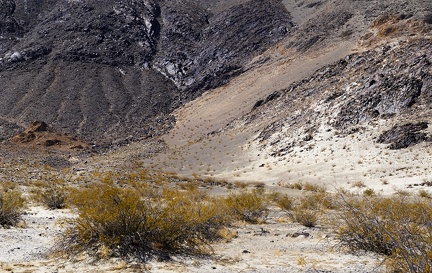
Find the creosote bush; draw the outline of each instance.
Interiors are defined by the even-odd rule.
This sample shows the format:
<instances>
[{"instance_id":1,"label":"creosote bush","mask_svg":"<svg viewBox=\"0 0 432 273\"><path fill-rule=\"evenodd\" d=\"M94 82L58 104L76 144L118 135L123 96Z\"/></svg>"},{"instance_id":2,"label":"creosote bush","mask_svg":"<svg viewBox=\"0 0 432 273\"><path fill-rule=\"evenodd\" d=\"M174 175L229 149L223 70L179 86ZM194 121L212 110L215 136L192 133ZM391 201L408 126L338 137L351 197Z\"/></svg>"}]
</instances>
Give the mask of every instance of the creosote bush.
<instances>
[{"instance_id":1,"label":"creosote bush","mask_svg":"<svg viewBox=\"0 0 432 273\"><path fill-rule=\"evenodd\" d=\"M422 189L418 191L418 196L422 198L432 199L432 194L429 192L423 189Z\"/></svg>"},{"instance_id":2,"label":"creosote bush","mask_svg":"<svg viewBox=\"0 0 432 273\"><path fill-rule=\"evenodd\" d=\"M318 192L316 193L311 193L306 195L301 198L300 199L298 204L297 205L298 208L305 209L313 210L332 209L336 209L338 205L334 201L335 197L328 193Z\"/></svg>"},{"instance_id":3,"label":"creosote bush","mask_svg":"<svg viewBox=\"0 0 432 273\"><path fill-rule=\"evenodd\" d=\"M342 207L342 221L344 225L339 229L338 234L340 245L354 252L365 251L369 251L381 254L387 257L387 267L393 272L432 272L432 202L428 199L417 200L404 197L379 198L364 197L360 199L344 200Z\"/></svg>"},{"instance_id":4,"label":"creosote bush","mask_svg":"<svg viewBox=\"0 0 432 273\"><path fill-rule=\"evenodd\" d=\"M16 225L19 221L23 212L25 205L25 201L21 194L22 193L15 189L4 190L2 186L0 189L0 226L7 227Z\"/></svg>"},{"instance_id":5,"label":"creosote bush","mask_svg":"<svg viewBox=\"0 0 432 273\"><path fill-rule=\"evenodd\" d=\"M94 256L118 256L124 258L134 258L144 261L153 256L157 256L165 259L172 255L179 255L190 254L195 255L208 254L211 250L210 243L220 237L218 230L227 225L231 219L224 206L217 205L216 199L210 198L198 191L182 191L165 188L150 189L140 192L133 188L122 188L107 184L99 184L90 188L78 190L71 194L71 202L78 210L80 216L69 221L70 226L59 241L58 250L70 255L86 252Z\"/></svg>"},{"instance_id":6,"label":"creosote bush","mask_svg":"<svg viewBox=\"0 0 432 273\"><path fill-rule=\"evenodd\" d=\"M41 203L45 205L50 209L61 209L66 207L69 190L67 187L62 184L57 184L43 183L39 188L34 191L33 197L36 201Z\"/></svg>"},{"instance_id":7,"label":"creosote bush","mask_svg":"<svg viewBox=\"0 0 432 273\"><path fill-rule=\"evenodd\" d=\"M293 208L293 204L294 202L293 198L289 196L286 194L282 195L278 194L274 194L272 197L273 200L277 206L283 210L288 211L289 211Z\"/></svg>"},{"instance_id":8,"label":"creosote bush","mask_svg":"<svg viewBox=\"0 0 432 273\"><path fill-rule=\"evenodd\" d=\"M339 209L339 205L336 201L336 197L334 194L323 192L310 192L310 193L294 200L292 206L291 204L291 209L288 213L292 220L301 224L307 227L315 227L320 219L323 221L329 216L325 213L328 209L334 211Z\"/></svg>"},{"instance_id":9,"label":"creosote bush","mask_svg":"<svg viewBox=\"0 0 432 273\"><path fill-rule=\"evenodd\" d=\"M318 185L307 182L306 183L300 182L296 182L292 184L285 184L284 186L291 189L301 190L315 192L322 192L322 193L326 191L326 188L323 186Z\"/></svg>"},{"instance_id":10,"label":"creosote bush","mask_svg":"<svg viewBox=\"0 0 432 273\"><path fill-rule=\"evenodd\" d=\"M251 191L245 191L238 194L233 194L227 197L224 201L224 205L228 213L238 220L241 220L252 223L259 223L264 221L268 214L268 198L264 195L264 191L261 189L255 189Z\"/></svg>"},{"instance_id":11,"label":"creosote bush","mask_svg":"<svg viewBox=\"0 0 432 273\"><path fill-rule=\"evenodd\" d=\"M318 212L314 210L302 209L297 209L292 212L291 216L293 220L293 221L297 222L306 227L315 227L317 223L318 219Z\"/></svg>"}]
</instances>

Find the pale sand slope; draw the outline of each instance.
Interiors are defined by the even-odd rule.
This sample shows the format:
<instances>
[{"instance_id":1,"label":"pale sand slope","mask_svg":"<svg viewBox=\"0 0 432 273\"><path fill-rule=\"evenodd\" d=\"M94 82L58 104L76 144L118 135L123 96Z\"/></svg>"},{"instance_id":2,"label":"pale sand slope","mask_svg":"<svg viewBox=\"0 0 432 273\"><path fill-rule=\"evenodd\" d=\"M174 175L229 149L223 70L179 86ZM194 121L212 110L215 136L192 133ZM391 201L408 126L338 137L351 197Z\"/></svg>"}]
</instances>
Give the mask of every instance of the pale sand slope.
<instances>
[{"instance_id":1,"label":"pale sand slope","mask_svg":"<svg viewBox=\"0 0 432 273\"><path fill-rule=\"evenodd\" d=\"M291 83L302 79L310 75L317 69L325 65L336 61L350 53L355 45L351 42L346 42L330 48L326 48L318 57L309 55L297 56L278 47L273 48L264 54L273 56L274 60L262 65L254 66L247 72L239 76L226 85L206 93L175 112L176 120L176 127L162 138L168 145L169 151L161 154L146 161L148 166L191 175L194 172L207 175L214 174L219 174L231 169L244 168L251 159L244 157L243 148L254 136L257 128L247 127L245 131L232 131L206 139L207 135L214 131L222 128L228 123L250 111L257 100L265 98L274 91L284 88ZM128 151L136 150L139 154L139 144Z\"/></svg>"}]
</instances>

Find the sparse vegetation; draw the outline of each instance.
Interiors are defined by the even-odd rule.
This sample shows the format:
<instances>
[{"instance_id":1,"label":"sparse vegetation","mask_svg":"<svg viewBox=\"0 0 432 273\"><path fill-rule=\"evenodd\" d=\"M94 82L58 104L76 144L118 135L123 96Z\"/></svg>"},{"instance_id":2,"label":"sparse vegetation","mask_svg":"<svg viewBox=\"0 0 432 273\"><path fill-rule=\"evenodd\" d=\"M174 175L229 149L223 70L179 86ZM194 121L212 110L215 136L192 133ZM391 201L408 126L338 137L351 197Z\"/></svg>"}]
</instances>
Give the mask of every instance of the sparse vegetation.
<instances>
[{"instance_id":1,"label":"sparse vegetation","mask_svg":"<svg viewBox=\"0 0 432 273\"><path fill-rule=\"evenodd\" d=\"M61 209L66 207L67 202L67 198L69 190L62 182L58 183L45 183L40 184L38 188L34 191L33 197L36 201L41 203L45 205L50 209Z\"/></svg>"},{"instance_id":2,"label":"sparse vegetation","mask_svg":"<svg viewBox=\"0 0 432 273\"><path fill-rule=\"evenodd\" d=\"M256 223L264 221L267 216L268 212L268 204L267 199L264 195L263 190L255 189L251 191L245 191L241 193L237 194L233 194L227 197L224 203L229 213L239 220L243 220L252 223Z\"/></svg>"},{"instance_id":3,"label":"sparse vegetation","mask_svg":"<svg viewBox=\"0 0 432 273\"><path fill-rule=\"evenodd\" d=\"M144 261L155 256L166 259L173 255L203 255L211 253L210 243L221 238L226 239L233 236L227 228L233 221L240 220L255 223L264 221L267 215L268 200L263 189L255 189L223 197L209 197L199 186L211 183L231 185L225 181L218 181L209 179L203 180L195 177L186 181L175 175L158 173L154 175L140 172L126 174L110 172L106 173L95 173L92 177L93 182L85 187L69 189L68 204L78 210L78 217L69 221L67 230L59 240L57 251L69 255L81 253L88 253L99 258L117 256L127 259L132 258ZM51 191L43 191L52 198ZM174 180L178 186L171 185Z\"/></svg>"},{"instance_id":4,"label":"sparse vegetation","mask_svg":"<svg viewBox=\"0 0 432 273\"><path fill-rule=\"evenodd\" d=\"M430 192L423 189L422 189L418 191L418 196L423 198L432 199L432 194Z\"/></svg>"},{"instance_id":5,"label":"sparse vegetation","mask_svg":"<svg viewBox=\"0 0 432 273\"><path fill-rule=\"evenodd\" d=\"M307 183L300 182L296 182L291 184L286 184L280 185L291 189L300 190L302 190L314 192L325 192L326 190L327 189L323 186L318 185L306 182Z\"/></svg>"},{"instance_id":6,"label":"sparse vegetation","mask_svg":"<svg viewBox=\"0 0 432 273\"><path fill-rule=\"evenodd\" d=\"M368 198L348 200L344 200L343 205L341 218L344 224L338 231L341 246L346 248L354 252L369 251L384 255L387 259L387 267L394 272L431 272L432 268L432 230L431 226L432 220L432 204L430 200L415 200L401 197L383 198L376 197L374 198Z\"/></svg>"},{"instance_id":7,"label":"sparse vegetation","mask_svg":"<svg viewBox=\"0 0 432 273\"><path fill-rule=\"evenodd\" d=\"M318 218L317 216L318 212L314 210L306 209L297 209L292 212L291 216L293 220L293 221L297 222L306 227L315 227L317 223Z\"/></svg>"},{"instance_id":8,"label":"sparse vegetation","mask_svg":"<svg viewBox=\"0 0 432 273\"><path fill-rule=\"evenodd\" d=\"M354 187L361 188L366 187L366 186L363 181L358 181L354 183L353 182L352 187Z\"/></svg>"},{"instance_id":9,"label":"sparse vegetation","mask_svg":"<svg viewBox=\"0 0 432 273\"><path fill-rule=\"evenodd\" d=\"M21 194L22 193L15 189L4 189L2 186L0 189L0 226L7 227L13 226L17 224L21 217L25 205L25 201Z\"/></svg>"},{"instance_id":10,"label":"sparse vegetation","mask_svg":"<svg viewBox=\"0 0 432 273\"><path fill-rule=\"evenodd\" d=\"M287 195L288 194L281 195L275 194L272 199L274 199L273 200L279 208L283 209L281 210L289 211L293 208L293 204L294 202L293 198Z\"/></svg>"},{"instance_id":11,"label":"sparse vegetation","mask_svg":"<svg viewBox=\"0 0 432 273\"><path fill-rule=\"evenodd\" d=\"M368 197L375 196L376 194L374 190L369 188L367 190L366 188L363 192L363 195Z\"/></svg>"},{"instance_id":12,"label":"sparse vegetation","mask_svg":"<svg viewBox=\"0 0 432 273\"><path fill-rule=\"evenodd\" d=\"M327 193L323 193L319 192L321 193L311 193L300 198L297 207L303 209L319 210L324 209L333 209L336 207L336 203L331 199L333 199L331 195Z\"/></svg>"}]
</instances>

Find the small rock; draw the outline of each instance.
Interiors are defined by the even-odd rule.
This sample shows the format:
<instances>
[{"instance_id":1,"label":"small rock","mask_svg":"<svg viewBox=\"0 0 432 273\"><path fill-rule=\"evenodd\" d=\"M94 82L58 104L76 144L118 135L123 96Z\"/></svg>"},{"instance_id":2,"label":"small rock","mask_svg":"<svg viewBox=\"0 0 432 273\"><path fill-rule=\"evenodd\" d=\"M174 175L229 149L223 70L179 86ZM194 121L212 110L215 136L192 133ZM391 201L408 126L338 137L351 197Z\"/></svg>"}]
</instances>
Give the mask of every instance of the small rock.
<instances>
[{"instance_id":1,"label":"small rock","mask_svg":"<svg viewBox=\"0 0 432 273\"><path fill-rule=\"evenodd\" d=\"M306 232L298 232L291 234L287 234L287 237L298 238L306 238L310 236L310 234Z\"/></svg>"}]
</instances>

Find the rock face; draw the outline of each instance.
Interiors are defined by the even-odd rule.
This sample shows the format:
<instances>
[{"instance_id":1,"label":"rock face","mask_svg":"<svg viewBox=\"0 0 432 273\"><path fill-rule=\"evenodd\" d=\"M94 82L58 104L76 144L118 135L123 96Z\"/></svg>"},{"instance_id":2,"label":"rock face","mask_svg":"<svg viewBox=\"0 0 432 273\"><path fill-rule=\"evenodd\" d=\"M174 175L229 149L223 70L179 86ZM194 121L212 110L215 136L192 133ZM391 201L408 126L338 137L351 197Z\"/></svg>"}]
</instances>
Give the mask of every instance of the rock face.
<instances>
[{"instance_id":1,"label":"rock face","mask_svg":"<svg viewBox=\"0 0 432 273\"><path fill-rule=\"evenodd\" d=\"M429 96L431 81L431 76L428 72L428 68L431 64L430 56L427 55L413 56L413 58L399 63L398 67L390 67L378 63L387 61L384 59L369 59L369 56L357 58L355 62L364 64L375 61L376 66L368 68L368 76L352 86L352 91L358 95L349 99L342 107L334 124L338 129L344 129L350 126L379 117L384 117L402 113L415 104L423 93L423 99L429 100Z\"/></svg>"},{"instance_id":2,"label":"rock face","mask_svg":"<svg viewBox=\"0 0 432 273\"><path fill-rule=\"evenodd\" d=\"M421 131L428 128L428 122L419 122L421 123L414 124L410 123L398 126L396 126L380 135L377 141L379 143L391 144L389 146L390 149L400 149L409 147L424 141L432 141L432 137L427 135L427 133Z\"/></svg>"},{"instance_id":3,"label":"rock face","mask_svg":"<svg viewBox=\"0 0 432 273\"><path fill-rule=\"evenodd\" d=\"M0 0L0 82L1 88L0 116L1 120L17 120L17 124L27 124L35 120L44 120L52 126L85 139L100 142L144 138L162 133L174 122L170 114L176 108L199 95L206 89L224 84L234 75L241 72L244 65L253 57L286 36L293 26L289 14L279 1L252 0L248 1L202 1L184 0L164 1L160 0L124 1L109 0L105 1L89 0L78 1L62 0L34 0L22 1Z\"/></svg>"},{"instance_id":4,"label":"rock face","mask_svg":"<svg viewBox=\"0 0 432 273\"><path fill-rule=\"evenodd\" d=\"M167 4L166 10L161 16L164 27L161 33L160 53L155 60L157 68L175 83L178 87L191 88L195 90L213 88L225 82L230 76L240 72L248 57L268 45L276 43L280 38L285 36L293 26L287 13L279 12L285 10L282 4L276 1L253 0L246 3L225 10L217 14L211 15L206 10L197 8L192 10L184 6L180 6L175 1ZM249 14L254 16L245 16Z\"/></svg>"},{"instance_id":5,"label":"rock face","mask_svg":"<svg viewBox=\"0 0 432 273\"><path fill-rule=\"evenodd\" d=\"M226 129L238 126L256 126L256 124L265 124L264 129L260 130L256 140L257 144L272 156L284 156L296 149L301 150L311 145L310 142L316 138L320 139L331 132L340 137L358 133L361 134L365 125L379 130L374 142L388 144L388 149L402 149L426 141L431 141L431 136L427 129L431 118L432 106L432 45L429 39L415 38L409 41L398 42L363 52L350 55L336 63L321 68L311 77L295 83L257 102L249 114L229 125ZM378 129L380 124L388 124L389 130Z\"/></svg>"}]
</instances>

